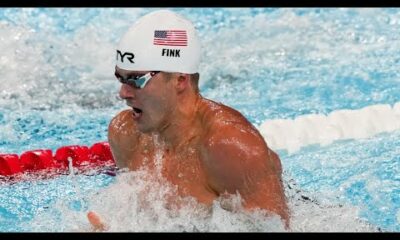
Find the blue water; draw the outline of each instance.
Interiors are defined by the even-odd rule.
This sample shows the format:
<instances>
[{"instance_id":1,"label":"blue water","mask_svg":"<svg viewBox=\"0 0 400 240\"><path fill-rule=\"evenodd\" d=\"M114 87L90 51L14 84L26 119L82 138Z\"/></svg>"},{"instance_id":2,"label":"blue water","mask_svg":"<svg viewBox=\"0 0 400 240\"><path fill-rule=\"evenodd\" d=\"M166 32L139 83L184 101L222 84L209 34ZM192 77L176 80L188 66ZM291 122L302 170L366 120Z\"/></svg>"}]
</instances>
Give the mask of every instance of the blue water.
<instances>
[{"instance_id":1,"label":"blue water","mask_svg":"<svg viewBox=\"0 0 400 240\"><path fill-rule=\"evenodd\" d=\"M175 11L184 15L195 23L204 47L200 70L201 91L204 96L238 109L254 124L258 125L270 119L290 119L310 113L326 114L343 109L357 109L377 104L394 104L400 101L400 9L316 9L240 8L228 9L176 8ZM116 99L118 84L113 77L113 51L118 39L136 19L154 9L74 9L40 8L24 9L2 8L0 12L0 35L2 42L0 49L4 54L0 59L0 75L3 80L0 84L0 153L20 153L31 149L48 148L54 151L60 146L76 144L87 145L106 140L108 123L113 116L126 106ZM326 146L312 145L291 154L279 149L286 182L293 179L301 190L320 202L334 204L339 203L360 207L359 217L385 231L400 231L400 132L398 130L373 136L366 139L352 139L335 142ZM103 174L91 176L63 176L47 180L35 180L9 185L5 183L0 185L0 231L30 231L29 223L36 216L49 211L55 216L50 222L62 219L62 208L84 214L88 210L86 195L101 190L115 182L114 178ZM60 226L54 226L53 231L64 231ZM66 207L59 207L60 198ZM308 231L322 230L309 227ZM304 216L312 221L313 215ZM335 215L329 216L334 221Z\"/></svg>"}]
</instances>

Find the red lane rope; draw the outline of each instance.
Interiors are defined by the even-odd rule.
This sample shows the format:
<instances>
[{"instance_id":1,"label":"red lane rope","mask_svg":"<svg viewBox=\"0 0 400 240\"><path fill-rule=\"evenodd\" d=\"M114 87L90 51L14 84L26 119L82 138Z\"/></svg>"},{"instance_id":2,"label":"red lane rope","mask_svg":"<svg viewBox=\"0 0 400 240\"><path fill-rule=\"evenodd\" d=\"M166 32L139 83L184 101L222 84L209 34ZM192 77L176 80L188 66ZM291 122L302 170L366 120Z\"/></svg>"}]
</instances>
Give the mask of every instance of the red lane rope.
<instances>
[{"instance_id":1,"label":"red lane rope","mask_svg":"<svg viewBox=\"0 0 400 240\"><path fill-rule=\"evenodd\" d=\"M108 142L97 142L90 147L79 145L62 146L56 150L55 154L49 149L41 149L26 151L19 156L16 154L0 154L0 176L12 176L27 172L36 172L49 170L54 172L63 173L69 171L70 161L72 161L72 166L77 169L92 168L115 165L115 163Z\"/></svg>"}]
</instances>

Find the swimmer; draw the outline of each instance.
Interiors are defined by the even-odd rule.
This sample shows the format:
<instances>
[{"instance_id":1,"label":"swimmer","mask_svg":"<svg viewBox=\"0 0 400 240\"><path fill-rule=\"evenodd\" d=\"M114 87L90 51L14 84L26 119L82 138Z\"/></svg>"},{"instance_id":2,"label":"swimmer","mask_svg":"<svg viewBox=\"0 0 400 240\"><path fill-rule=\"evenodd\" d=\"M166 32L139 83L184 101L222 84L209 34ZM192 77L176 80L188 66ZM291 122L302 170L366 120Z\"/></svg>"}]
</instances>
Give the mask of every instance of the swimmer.
<instances>
[{"instance_id":1,"label":"swimmer","mask_svg":"<svg viewBox=\"0 0 400 240\"><path fill-rule=\"evenodd\" d=\"M130 108L119 113L111 120L108 130L108 139L117 167L126 168L132 171L145 167L150 171L156 169L155 158L156 149L163 152L162 176L177 187L181 196L192 196L200 203L211 206L214 200L222 196L239 193L245 209L263 209L278 215L282 218L287 229L289 225L289 214L281 178L282 170L279 156L270 149L258 130L238 111L232 108L205 98L200 94L198 85L199 79L198 69L201 55L199 39L192 23L178 14L168 10L159 10L143 16L131 27L121 39L116 52L115 77L121 84L119 94ZM96 213L92 211L87 216L95 230L107 230L106 225ZM156 146L155 142L162 142Z\"/></svg>"}]
</instances>

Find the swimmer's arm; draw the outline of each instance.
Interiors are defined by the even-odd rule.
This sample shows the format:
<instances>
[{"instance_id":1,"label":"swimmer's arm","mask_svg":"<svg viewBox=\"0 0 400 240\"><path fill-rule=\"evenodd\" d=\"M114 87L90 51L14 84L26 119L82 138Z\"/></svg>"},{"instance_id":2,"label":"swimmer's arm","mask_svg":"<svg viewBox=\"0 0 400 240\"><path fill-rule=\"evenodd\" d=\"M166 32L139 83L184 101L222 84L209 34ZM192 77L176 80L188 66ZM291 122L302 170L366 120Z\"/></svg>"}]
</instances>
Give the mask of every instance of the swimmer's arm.
<instances>
[{"instance_id":1,"label":"swimmer's arm","mask_svg":"<svg viewBox=\"0 0 400 240\"><path fill-rule=\"evenodd\" d=\"M257 132L250 130L244 130L239 128L226 125L220 125L217 130L206 138L205 151L205 169L211 187L220 194L228 193L234 194L238 191L244 201L243 206L247 209L261 208L279 214L285 221L287 227L289 217L285 198L281 181L281 168L279 158L274 152L268 148L263 138Z\"/></svg>"},{"instance_id":2,"label":"swimmer's arm","mask_svg":"<svg viewBox=\"0 0 400 240\"><path fill-rule=\"evenodd\" d=\"M139 141L139 135L137 131L131 115L131 110L124 110L114 117L111 121L108 128L108 140L114 159L118 168L125 168L129 166L129 162L132 158L135 149L134 148Z\"/></svg>"},{"instance_id":3,"label":"swimmer's arm","mask_svg":"<svg viewBox=\"0 0 400 240\"><path fill-rule=\"evenodd\" d=\"M129 136L129 128L131 124L129 122L129 110L124 110L114 117L111 121L108 128L108 140L112 153L114 159L118 168L123 168L128 167L129 155L126 149L129 145L130 141L134 141L136 139L130 139L133 138ZM87 212L87 218L92 227L94 231L103 231L107 230L106 224L101 220L100 216L92 211Z\"/></svg>"},{"instance_id":4,"label":"swimmer's arm","mask_svg":"<svg viewBox=\"0 0 400 240\"><path fill-rule=\"evenodd\" d=\"M131 160L134 159L134 155L136 152L137 147L140 141L140 135L133 121L132 114L131 110L124 110L115 116L111 121L108 128L108 141L115 161L118 168L128 168ZM87 214L88 221L89 221L95 231L103 231L107 230L107 226L95 212L89 211Z\"/></svg>"}]
</instances>

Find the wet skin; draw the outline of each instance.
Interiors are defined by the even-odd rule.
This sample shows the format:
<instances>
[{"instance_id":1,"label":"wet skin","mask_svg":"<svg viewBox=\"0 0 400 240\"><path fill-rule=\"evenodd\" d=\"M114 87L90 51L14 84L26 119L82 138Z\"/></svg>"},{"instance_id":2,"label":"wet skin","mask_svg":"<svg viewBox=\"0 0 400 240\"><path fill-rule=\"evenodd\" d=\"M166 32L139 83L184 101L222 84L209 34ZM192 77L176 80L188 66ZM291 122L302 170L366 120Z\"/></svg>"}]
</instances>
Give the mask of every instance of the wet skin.
<instances>
[{"instance_id":1,"label":"wet skin","mask_svg":"<svg viewBox=\"0 0 400 240\"><path fill-rule=\"evenodd\" d=\"M245 209L261 208L279 215L285 222L287 228L289 224L289 215L284 194L281 177L282 170L280 160L277 154L268 148L267 144L256 128L239 112L225 105L203 98L195 89L187 74L174 74L166 76L162 72L153 77L142 90L123 83L120 92L120 97L125 100L132 109L124 110L112 119L109 125L108 138L114 158L119 168L128 168L133 171L140 169L146 169L150 173L156 171L156 154L161 153L162 159L161 173L163 178L176 185L180 196L194 196L200 203L210 206L214 200L222 195L240 193ZM87 217L96 230L105 230L105 226L94 212L90 212ZM132 72L116 68L120 75L125 76L132 74L142 74L147 72Z\"/></svg>"}]
</instances>

